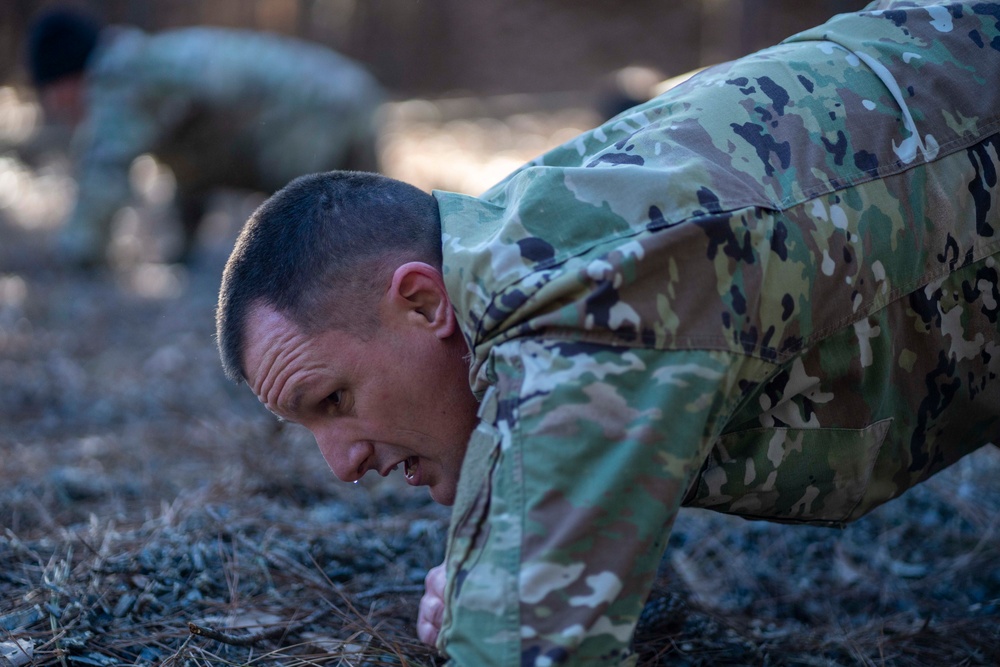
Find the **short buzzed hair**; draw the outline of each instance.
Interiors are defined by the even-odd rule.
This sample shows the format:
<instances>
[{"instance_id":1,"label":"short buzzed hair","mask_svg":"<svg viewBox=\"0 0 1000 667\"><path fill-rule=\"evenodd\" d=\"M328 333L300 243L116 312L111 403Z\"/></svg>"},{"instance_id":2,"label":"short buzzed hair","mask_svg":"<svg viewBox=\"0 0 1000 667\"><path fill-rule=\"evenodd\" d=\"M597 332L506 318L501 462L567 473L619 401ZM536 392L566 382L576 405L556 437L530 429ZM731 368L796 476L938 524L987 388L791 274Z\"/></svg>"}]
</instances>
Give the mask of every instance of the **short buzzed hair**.
<instances>
[{"instance_id":1,"label":"short buzzed hair","mask_svg":"<svg viewBox=\"0 0 1000 667\"><path fill-rule=\"evenodd\" d=\"M276 310L309 335L326 328L350 331L360 336L379 325L373 304L386 287L395 268L408 261L420 261L441 269L441 232L436 199L414 186L374 173L337 171L300 177L266 200L250 217L241 232L224 270L216 314L217 340L225 374L238 383L247 378L244 366L246 319L254 308L266 305Z\"/></svg>"}]
</instances>

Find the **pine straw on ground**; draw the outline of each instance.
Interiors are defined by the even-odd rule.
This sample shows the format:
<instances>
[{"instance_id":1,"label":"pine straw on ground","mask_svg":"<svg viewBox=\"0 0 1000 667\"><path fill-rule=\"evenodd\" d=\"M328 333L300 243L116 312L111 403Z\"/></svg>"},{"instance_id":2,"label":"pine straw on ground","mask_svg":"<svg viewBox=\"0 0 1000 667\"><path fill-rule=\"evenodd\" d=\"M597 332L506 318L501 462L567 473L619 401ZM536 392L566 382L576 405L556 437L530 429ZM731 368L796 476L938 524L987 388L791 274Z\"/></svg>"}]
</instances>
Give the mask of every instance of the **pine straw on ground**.
<instances>
[{"instance_id":1,"label":"pine straw on ground","mask_svg":"<svg viewBox=\"0 0 1000 667\"><path fill-rule=\"evenodd\" d=\"M414 638L413 627L424 572L440 560L447 521L441 510L391 485L366 488L329 485L305 472L312 450L299 434L268 432L260 425L266 447L289 450L296 476L267 480L268 469L244 462L224 480L190 487L156 507L135 498L127 480L101 482L51 474L42 481L7 482L3 495L6 528L0 538L0 640L29 639L36 665L182 664L187 665L437 665L442 660ZM656 588L641 621L636 644L644 665L993 665L1000 650L1000 582L995 492L989 496L992 510L980 504L978 474L989 467L994 480L1000 457L990 450L843 531L745 522L702 512L683 512Z\"/></svg>"},{"instance_id":2,"label":"pine straw on ground","mask_svg":"<svg viewBox=\"0 0 1000 667\"><path fill-rule=\"evenodd\" d=\"M234 387L222 377L212 339L214 299L221 267L236 228L254 202L237 198L221 199L205 237L205 255L190 269L157 264L145 229L165 220L152 179L150 203L119 220L118 266L96 276L73 273L55 265L48 250L67 181L58 164L30 167L13 157L0 159L0 631L0 662L23 663L13 646L30 651L34 664L61 667L118 665L438 665L442 659L415 639L413 628L425 571L442 558L448 513L393 477L349 485L336 483L306 432L276 425L245 388ZM908 666L995 665L1000 646L1000 449L988 447L843 531L745 521L706 512L682 511L635 639L641 665L865 665ZM437 144L456 151L455 134L426 114L414 122L424 170L432 168ZM462 130L501 138L502 118ZM544 124L545 118L521 115L516 123Z\"/></svg>"},{"instance_id":3,"label":"pine straw on ground","mask_svg":"<svg viewBox=\"0 0 1000 667\"><path fill-rule=\"evenodd\" d=\"M342 656L347 664L432 664L431 652L413 637L412 624L425 570L443 541L440 517L422 517L419 508L405 510L402 516L370 517L368 508L331 501L295 508L265 496L250 497L237 508L214 502L211 493L185 495L148 520L125 526L92 515L85 523L36 540L23 540L8 529L0 540L3 596L15 603L0 618L0 627L12 637L32 640L35 664L67 665L158 664L339 664Z\"/></svg>"}]
</instances>

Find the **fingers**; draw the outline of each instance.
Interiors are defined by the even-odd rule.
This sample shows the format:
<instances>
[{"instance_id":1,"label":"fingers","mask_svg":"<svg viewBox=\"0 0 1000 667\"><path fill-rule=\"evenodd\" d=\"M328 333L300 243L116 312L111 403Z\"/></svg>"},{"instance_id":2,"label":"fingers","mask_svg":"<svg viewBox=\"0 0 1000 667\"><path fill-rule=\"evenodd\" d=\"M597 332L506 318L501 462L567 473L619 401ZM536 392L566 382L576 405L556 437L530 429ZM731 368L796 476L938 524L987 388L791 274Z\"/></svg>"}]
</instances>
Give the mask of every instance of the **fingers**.
<instances>
[{"instance_id":1,"label":"fingers","mask_svg":"<svg viewBox=\"0 0 1000 667\"><path fill-rule=\"evenodd\" d=\"M444 591L446 584L446 568L444 563L443 563L431 569L430 569L425 577L425 588L426 592L434 592L439 597L443 599L444 595Z\"/></svg>"},{"instance_id":2,"label":"fingers","mask_svg":"<svg viewBox=\"0 0 1000 667\"><path fill-rule=\"evenodd\" d=\"M421 601L417 625L417 633L419 638L423 643L434 646L438 636L443 618L444 604L442 599L438 597L433 597L425 594Z\"/></svg>"},{"instance_id":3,"label":"fingers","mask_svg":"<svg viewBox=\"0 0 1000 667\"><path fill-rule=\"evenodd\" d=\"M443 619L444 607L444 592L446 581L446 572L443 564L429 570L425 578L425 592L420 602L417 624L417 634L420 640L426 644L434 646L438 637Z\"/></svg>"}]
</instances>

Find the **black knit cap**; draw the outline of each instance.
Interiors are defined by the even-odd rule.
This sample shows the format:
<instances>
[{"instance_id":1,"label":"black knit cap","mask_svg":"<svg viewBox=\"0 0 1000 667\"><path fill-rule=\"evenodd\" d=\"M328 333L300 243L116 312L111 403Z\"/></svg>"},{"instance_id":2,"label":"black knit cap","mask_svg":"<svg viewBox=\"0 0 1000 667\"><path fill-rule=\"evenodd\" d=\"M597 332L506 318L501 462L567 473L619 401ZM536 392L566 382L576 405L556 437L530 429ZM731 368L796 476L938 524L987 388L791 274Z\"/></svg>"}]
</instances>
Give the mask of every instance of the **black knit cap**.
<instances>
[{"instance_id":1,"label":"black knit cap","mask_svg":"<svg viewBox=\"0 0 1000 667\"><path fill-rule=\"evenodd\" d=\"M68 9L52 9L37 16L30 27L27 42L27 55L28 65L33 83L37 86L42 86L67 76L81 73L97 43L101 27L95 19L83 13Z\"/></svg>"}]
</instances>

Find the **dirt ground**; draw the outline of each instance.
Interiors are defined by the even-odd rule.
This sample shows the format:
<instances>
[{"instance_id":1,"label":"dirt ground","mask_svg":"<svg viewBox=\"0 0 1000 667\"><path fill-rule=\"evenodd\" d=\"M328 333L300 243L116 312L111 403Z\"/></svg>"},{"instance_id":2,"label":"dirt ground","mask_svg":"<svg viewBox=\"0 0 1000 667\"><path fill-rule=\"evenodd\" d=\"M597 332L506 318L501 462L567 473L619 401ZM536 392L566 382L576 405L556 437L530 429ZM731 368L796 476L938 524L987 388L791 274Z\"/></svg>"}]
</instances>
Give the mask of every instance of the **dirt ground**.
<instances>
[{"instance_id":1,"label":"dirt ground","mask_svg":"<svg viewBox=\"0 0 1000 667\"><path fill-rule=\"evenodd\" d=\"M442 660L414 638L413 626L425 571L441 560L448 513L392 477L342 485L328 471L308 434L270 418L247 390L223 379L213 342L213 311L221 268L240 224L261 198L232 192L221 196L204 228L198 261L188 268L159 263L174 240L169 201L171 179L151 160L139 160L132 171L140 199L116 220L115 266L96 274L78 274L56 264L50 251L52 236L71 201L74 185L60 153L0 153L0 665L118 665L436 665ZM702 511L683 511L635 641L642 665L996 665L1000 645L1000 448L988 447L843 531L746 521ZM392 106L383 152L387 173L421 185L475 193L548 146L568 138L596 120L585 110L548 103L548 111L531 111L526 99L411 101ZM33 111L0 89L0 142L12 146L32 128Z\"/></svg>"}]
</instances>

